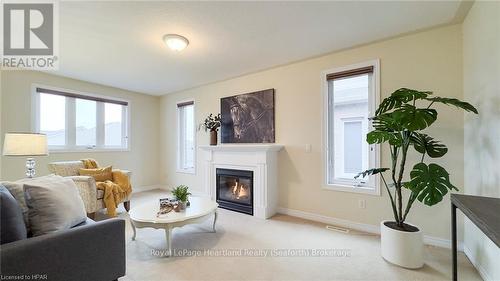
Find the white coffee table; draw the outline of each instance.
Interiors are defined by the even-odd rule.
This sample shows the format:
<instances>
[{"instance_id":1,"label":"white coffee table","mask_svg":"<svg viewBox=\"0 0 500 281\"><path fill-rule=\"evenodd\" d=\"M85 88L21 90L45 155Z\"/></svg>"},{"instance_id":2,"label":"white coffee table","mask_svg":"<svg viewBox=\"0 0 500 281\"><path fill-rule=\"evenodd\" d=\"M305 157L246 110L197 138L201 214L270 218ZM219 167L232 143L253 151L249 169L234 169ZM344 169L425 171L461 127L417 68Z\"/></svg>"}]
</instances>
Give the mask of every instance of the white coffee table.
<instances>
[{"instance_id":1,"label":"white coffee table","mask_svg":"<svg viewBox=\"0 0 500 281\"><path fill-rule=\"evenodd\" d=\"M208 198L202 197L190 196L190 207L187 207L185 211L179 212L172 211L163 215L157 216L157 212L159 211L159 199L152 200L148 202L133 208L129 211L130 221L134 232L132 240L135 240L136 236L136 228L148 228L163 229L165 230L167 246L166 252L170 255L171 253L171 236L173 228L180 227L189 224L201 223L213 215L214 219L212 227L214 233L216 230L217 212L218 204L214 201Z\"/></svg>"}]
</instances>

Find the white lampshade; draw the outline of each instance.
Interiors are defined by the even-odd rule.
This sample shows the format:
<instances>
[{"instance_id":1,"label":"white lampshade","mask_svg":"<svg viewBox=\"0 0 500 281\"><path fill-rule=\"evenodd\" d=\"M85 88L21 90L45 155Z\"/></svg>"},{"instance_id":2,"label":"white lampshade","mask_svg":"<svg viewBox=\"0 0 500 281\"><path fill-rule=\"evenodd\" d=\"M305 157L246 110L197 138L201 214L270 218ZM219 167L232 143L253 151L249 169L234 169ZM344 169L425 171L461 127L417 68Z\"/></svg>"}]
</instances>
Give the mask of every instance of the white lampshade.
<instances>
[{"instance_id":1,"label":"white lampshade","mask_svg":"<svg viewBox=\"0 0 500 281\"><path fill-rule=\"evenodd\" d=\"M47 138L45 134L25 133L6 133L5 136L3 150L3 156L41 156L48 155Z\"/></svg>"}]
</instances>

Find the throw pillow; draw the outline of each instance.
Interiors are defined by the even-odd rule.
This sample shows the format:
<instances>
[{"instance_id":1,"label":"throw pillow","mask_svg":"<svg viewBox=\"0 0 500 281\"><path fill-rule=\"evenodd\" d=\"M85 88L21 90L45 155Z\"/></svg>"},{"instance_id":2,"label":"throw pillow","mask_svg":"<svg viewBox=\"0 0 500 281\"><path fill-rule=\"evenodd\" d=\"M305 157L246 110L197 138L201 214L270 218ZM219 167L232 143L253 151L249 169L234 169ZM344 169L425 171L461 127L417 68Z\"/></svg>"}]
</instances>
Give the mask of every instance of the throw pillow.
<instances>
[{"instance_id":1,"label":"throw pillow","mask_svg":"<svg viewBox=\"0 0 500 281\"><path fill-rule=\"evenodd\" d=\"M28 210L24 196L23 183L17 182L1 182L1 183L11 194L16 200L18 203L23 215L24 221L26 226L29 227Z\"/></svg>"},{"instance_id":2,"label":"throw pillow","mask_svg":"<svg viewBox=\"0 0 500 281\"><path fill-rule=\"evenodd\" d=\"M108 166L108 167L92 169L79 169L79 171L80 175L87 176L93 176L96 181L101 182L108 180L112 181L113 180L112 171L112 166Z\"/></svg>"},{"instance_id":3,"label":"throw pillow","mask_svg":"<svg viewBox=\"0 0 500 281\"><path fill-rule=\"evenodd\" d=\"M71 179L55 176L52 180L26 182L24 185L25 197L29 212L28 212L31 229L33 236L37 236L70 228L81 223L86 220L86 213L83 201L80 196L75 184Z\"/></svg>"},{"instance_id":4,"label":"throw pillow","mask_svg":"<svg viewBox=\"0 0 500 281\"><path fill-rule=\"evenodd\" d=\"M50 181L54 177L58 177L55 175L49 175L35 178L27 178L23 179L13 182L1 182L1 184L6 187L19 204L21 208L24 220L24 221L29 234L30 230L28 212L28 207L26 203L24 192L24 188L23 187L25 182L42 181Z\"/></svg>"},{"instance_id":5,"label":"throw pillow","mask_svg":"<svg viewBox=\"0 0 500 281\"><path fill-rule=\"evenodd\" d=\"M0 185L0 244L8 243L27 238L27 230L24 221L23 217L22 210L19 204L6 187Z\"/></svg>"}]
</instances>

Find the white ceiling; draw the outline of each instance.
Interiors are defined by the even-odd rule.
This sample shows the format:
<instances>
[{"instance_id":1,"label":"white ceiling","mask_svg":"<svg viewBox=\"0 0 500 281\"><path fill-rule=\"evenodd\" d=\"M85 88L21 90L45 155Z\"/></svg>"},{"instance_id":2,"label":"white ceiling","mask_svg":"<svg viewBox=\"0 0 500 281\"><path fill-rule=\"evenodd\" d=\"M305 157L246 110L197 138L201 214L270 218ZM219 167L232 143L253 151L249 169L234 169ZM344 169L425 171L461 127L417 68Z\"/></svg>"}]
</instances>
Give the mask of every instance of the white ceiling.
<instances>
[{"instance_id":1,"label":"white ceiling","mask_svg":"<svg viewBox=\"0 0 500 281\"><path fill-rule=\"evenodd\" d=\"M389 1L385 2L140 2L60 2L60 68L55 74L154 95L161 95L241 75L396 35L451 22L459 9L460 2L450 1L439 2L423 1ZM162 42L162 36L168 33L178 33L191 40L188 48L178 53L168 50Z\"/></svg>"}]
</instances>

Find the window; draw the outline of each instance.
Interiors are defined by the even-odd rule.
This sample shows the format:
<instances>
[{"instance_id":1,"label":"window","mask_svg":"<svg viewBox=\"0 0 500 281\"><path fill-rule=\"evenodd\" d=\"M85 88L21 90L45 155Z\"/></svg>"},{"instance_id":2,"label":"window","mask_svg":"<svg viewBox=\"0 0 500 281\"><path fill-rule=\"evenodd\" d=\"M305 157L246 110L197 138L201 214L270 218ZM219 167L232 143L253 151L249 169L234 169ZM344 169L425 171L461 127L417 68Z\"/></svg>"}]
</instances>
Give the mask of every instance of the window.
<instances>
[{"instance_id":1,"label":"window","mask_svg":"<svg viewBox=\"0 0 500 281\"><path fill-rule=\"evenodd\" d=\"M39 96L39 111L40 117L38 118L39 124L39 132L46 134L47 136L48 143L53 146L64 146L66 143L66 107L65 98L62 96L46 94L41 93Z\"/></svg>"},{"instance_id":2,"label":"window","mask_svg":"<svg viewBox=\"0 0 500 281\"><path fill-rule=\"evenodd\" d=\"M76 119L76 146L84 146L90 148L96 146L96 128L97 124L96 119L96 106L97 102L91 100L81 99L75 99Z\"/></svg>"},{"instance_id":3,"label":"window","mask_svg":"<svg viewBox=\"0 0 500 281\"><path fill-rule=\"evenodd\" d=\"M118 147L122 146L122 143L125 139L122 138L124 131L124 115L125 111L122 106L124 105L108 103L104 103L104 115L105 140L104 142L105 146Z\"/></svg>"},{"instance_id":4,"label":"window","mask_svg":"<svg viewBox=\"0 0 500 281\"><path fill-rule=\"evenodd\" d=\"M47 88L36 87L34 93L34 103L35 108L34 125L35 131L47 134L48 144L51 151L62 151L101 150L128 149L127 124L128 102L89 95L79 94L67 91L63 91Z\"/></svg>"},{"instance_id":5,"label":"window","mask_svg":"<svg viewBox=\"0 0 500 281\"><path fill-rule=\"evenodd\" d=\"M374 145L368 145L366 141L366 135L370 130L369 118L374 111L378 97L378 61L334 70L326 73L326 116L326 179L328 188L345 191L379 194L378 180L375 176L353 179L360 172L378 166L378 147Z\"/></svg>"},{"instance_id":6,"label":"window","mask_svg":"<svg viewBox=\"0 0 500 281\"><path fill-rule=\"evenodd\" d=\"M362 168L367 166L362 162L368 158L364 156L363 138L365 130L363 130L364 121L359 119L357 120L342 120L343 124L342 132L343 136L343 146L341 151L345 154L339 159L343 160L338 167L339 169L338 174L345 178L351 178L364 169Z\"/></svg>"},{"instance_id":7,"label":"window","mask_svg":"<svg viewBox=\"0 0 500 281\"><path fill-rule=\"evenodd\" d=\"M195 135L194 112L194 102L192 101L177 104L178 132L178 149L177 153L178 157L178 171L181 172L194 173L195 169Z\"/></svg>"}]
</instances>

